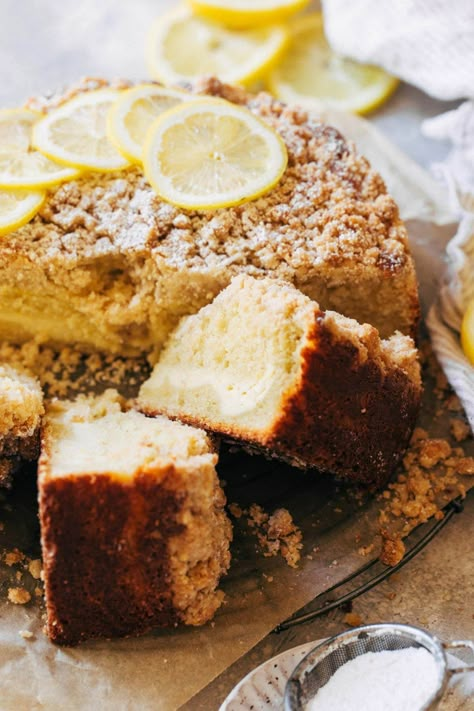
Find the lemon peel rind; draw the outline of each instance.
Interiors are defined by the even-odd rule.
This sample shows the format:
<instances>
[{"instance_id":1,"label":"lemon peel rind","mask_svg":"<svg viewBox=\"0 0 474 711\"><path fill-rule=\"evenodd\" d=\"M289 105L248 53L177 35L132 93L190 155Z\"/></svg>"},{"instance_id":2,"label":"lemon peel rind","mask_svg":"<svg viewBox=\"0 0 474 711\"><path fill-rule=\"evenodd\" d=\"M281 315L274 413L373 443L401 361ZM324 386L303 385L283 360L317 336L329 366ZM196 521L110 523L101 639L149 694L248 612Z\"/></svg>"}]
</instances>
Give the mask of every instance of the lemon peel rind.
<instances>
[{"instance_id":1,"label":"lemon peel rind","mask_svg":"<svg viewBox=\"0 0 474 711\"><path fill-rule=\"evenodd\" d=\"M32 220L41 208L45 201L47 195L46 191L31 191L31 204L28 207L23 214L6 224L0 219L0 237L3 237L14 232ZM7 191L9 192L21 194L22 191ZM25 191L26 196L30 191Z\"/></svg>"},{"instance_id":2,"label":"lemon peel rind","mask_svg":"<svg viewBox=\"0 0 474 711\"><path fill-rule=\"evenodd\" d=\"M243 29L270 24L278 24L287 21L296 14L304 9L310 4L310 0L293 0L273 9L257 9L235 10L224 6L219 7L218 3L214 4L201 0L188 0L188 4L196 15L212 21L218 22L230 28L239 29Z\"/></svg>"},{"instance_id":3,"label":"lemon peel rind","mask_svg":"<svg viewBox=\"0 0 474 711\"><path fill-rule=\"evenodd\" d=\"M461 327L461 331L460 335L462 348L466 357L472 366L474 366L474 301L469 304L469 305L463 317Z\"/></svg>"},{"instance_id":4,"label":"lemon peel rind","mask_svg":"<svg viewBox=\"0 0 474 711\"><path fill-rule=\"evenodd\" d=\"M50 177L37 177L25 175L17 177L7 176L5 172L0 169L0 189L11 190L9 189L33 190L49 187L71 180L78 176L81 172L77 169L71 168L63 168L59 164L57 169L62 168L56 172L45 174ZM29 122L32 130L34 124L45 116L42 112L24 108L12 108L10 109L0 109L0 126L4 123L13 123L16 121L22 121ZM14 154L14 150L12 147L12 158Z\"/></svg>"}]
</instances>

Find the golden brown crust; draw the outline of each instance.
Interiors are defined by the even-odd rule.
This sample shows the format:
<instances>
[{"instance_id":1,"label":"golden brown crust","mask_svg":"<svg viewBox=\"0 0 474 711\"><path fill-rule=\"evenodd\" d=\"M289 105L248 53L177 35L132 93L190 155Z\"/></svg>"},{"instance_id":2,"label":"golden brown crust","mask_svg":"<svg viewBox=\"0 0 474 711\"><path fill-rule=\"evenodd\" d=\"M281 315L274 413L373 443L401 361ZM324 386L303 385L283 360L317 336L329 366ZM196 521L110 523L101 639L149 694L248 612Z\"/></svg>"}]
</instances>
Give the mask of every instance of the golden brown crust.
<instances>
[{"instance_id":1,"label":"golden brown crust","mask_svg":"<svg viewBox=\"0 0 474 711\"><path fill-rule=\"evenodd\" d=\"M358 349L352 344L338 340L325 328L324 316L317 318L303 353L303 363L300 382L288 398L278 421L265 442L265 446L280 450L297 465L310 466L354 480L381 486L391 474L406 448L418 414L422 389L397 367L385 372L370 358L361 363Z\"/></svg>"},{"instance_id":2,"label":"golden brown crust","mask_svg":"<svg viewBox=\"0 0 474 711\"><path fill-rule=\"evenodd\" d=\"M101 637L115 637L140 634L156 626L171 626L179 622L179 615L173 607L166 548L167 538L180 532L181 528L176 522L176 514L180 507L180 497L154 481L153 477L144 475L135 479L132 486L126 486L111 477L88 475L77 477L50 479L40 485L40 510L47 613L48 617L47 630L52 641L61 644L74 645L88 638ZM157 532L156 521L161 522Z\"/></svg>"}]
</instances>

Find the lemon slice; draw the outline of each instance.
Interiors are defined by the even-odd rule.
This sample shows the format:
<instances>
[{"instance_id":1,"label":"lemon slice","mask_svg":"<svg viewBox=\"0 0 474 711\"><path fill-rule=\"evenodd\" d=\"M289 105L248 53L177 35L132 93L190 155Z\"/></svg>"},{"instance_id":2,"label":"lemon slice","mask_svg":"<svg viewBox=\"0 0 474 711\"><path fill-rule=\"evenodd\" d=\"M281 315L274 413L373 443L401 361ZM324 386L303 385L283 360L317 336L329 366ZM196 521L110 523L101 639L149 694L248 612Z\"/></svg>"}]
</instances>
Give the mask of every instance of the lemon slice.
<instances>
[{"instance_id":1,"label":"lemon slice","mask_svg":"<svg viewBox=\"0 0 474 711\"><path fill-rule=\"evenodd\" d=\"M190 209L209 209L235 205L258 197L272 188L280 179L287 165L287 153L285 145L279 135L260 119L245 109L220 99L207 99L203 98L175 107L158 118L148 132L143 154L145 174L151 184L161 198L178 206Z\"/></svg>"},{"instance_id":2,"label":"lemon slice","mask_svg":"<svg viewBox=\"0 0 474 711\"><path fill-rule=\"evenodd\" d=\"M62 164L91 170L108 171L124 168L130 163L121 155L110 141L106 132L106 124L107 114L112 105L119 97L121 92L113 89L102 89L80 94L52 111L33 126L33 145L46 156Z\"/></svg>"},{"instance_id":3,"label":"lemon slice","mask_svg":"<svg viewBox=\"0 0 474 711\"><path fill-rule=\"evenodd\" d=\"M461 329L461 341L463 349L468 359L473 366L474 364L474 301L471 301L463 317Z\"/></svg>"},{"instance_id":4,"label":"lemon slice","mask_svg":"<svg viewBox=\"0 0 474 711\"><path fill-rule=\"evenodd\" d=\"M76 177L80 172L76 169L63 167L32 148L31 143L32 127L42 117L42 113L22 109L0 110L0 188L32 188L49 186Z\"/></svg>"},{"instance_id":5,"label":"lemon slice","mask_svg":"<svg viewBox=\"0 0 474 711\"><path fill-rule=\"evenodd\" d=\"M185 101L194 99L195 95L181 91L167 88L153 84L144 84L124 91L109 111L107 121L107 129L109 138L121 153L131 161L141 161L142 150L147 130L156 118L165 111Z\"/></svg>"},{"instance_id":6,"label":"lemon slice","mask_svg":"<svg viewBox=\"0 0 474 711\"><path fill-rule=\"evenodd\" d=\"M14 231L31 220L38 211L43 203L46 195L45 191L0 190L0 236Z\"/></svg>"},{"instance_id":7,"label":"lemon slice","mask_svg":"<svg viewBox=\"0 0 474 711\"><path fill-rule=\"evenodd\" d=\"M256 25L277 23L285 21L292 15L306 7L310 0L188 0L189 4L195 13L202 16L230 27L240 28L245 27L252 27Z\"/></svg>"},{"instance_id":8,"label":"lemon slice","mask_svg":"<svg viewBox=\"0 0 474 711\"><path fill-rule=\"evenodd\" d=\"M301 104L306 108L320 110L323 106L359 113L365 113L379 106L395 89L399 81L377 67L357 63L334 53L329 46L324 36L322 17L319 12L299 18L290 24L290 42L288 50L281 63L270 74L267 80L270 91L285 102Z\"/></svg>"},{"instance_id":9,"label":"lemon slice","mask_svg":"<svg viewBox=\"0 0 474 711\"><path fill-rule=\"evenodd\" d=\"M232 30L193 15L187 8L184 7L160 17L151 31L148 46L148 62L151 74L165 83L171 84L184 80L189 80L201 75L212 75L230 83L248 83L258 79L270 70L279 61L287 42L287 31L281 26L265 27L243 31Z\"/></svg>"}]
</instances>

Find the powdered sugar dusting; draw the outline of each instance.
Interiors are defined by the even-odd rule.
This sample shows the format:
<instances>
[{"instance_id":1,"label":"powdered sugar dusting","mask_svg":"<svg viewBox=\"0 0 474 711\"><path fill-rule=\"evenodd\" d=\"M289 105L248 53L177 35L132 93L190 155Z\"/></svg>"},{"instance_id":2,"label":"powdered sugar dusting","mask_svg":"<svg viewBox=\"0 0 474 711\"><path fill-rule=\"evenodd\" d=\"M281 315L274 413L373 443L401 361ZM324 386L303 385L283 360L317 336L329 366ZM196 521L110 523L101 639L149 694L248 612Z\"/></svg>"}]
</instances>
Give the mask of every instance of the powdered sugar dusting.
<instances>
[{"instance_id":1,"label":"powdered sugar dusting","mask_svg":"<svg viewBox=\"0 0 474 711\"><path fill-rule=\"evenodd\" d=\"M237 207L211 211L184 211L162 202L155 194L138 168L107 174L90 174L52 190L48 201L34 221L11 236L11 250L27 251L32 258L49 260L55 255L61 259L76 261L103 255L150 250L174 267L216 267L237 264L252 273L262 273L272 268L282 279L299 272L307 277L321 264L350 265L353 261L363 259L365 265L392 271L402 269L407 259L406 234L393 201L387 194L382 180L342 137L336 130L320 123L299 108L288 108L265 93L252 97L240 89L228 87L212 78L197 84L195 91L225 98L239 104L245 104L281 134L288 148L289 160L288 168L278 187L259 199ZM105 86L102 80L88 79L64 94L40 100L30 100L29 106L45 111L80 92ZM123 87L127 82L115 82L114 86Z\"/></svg>"}]
</instances>

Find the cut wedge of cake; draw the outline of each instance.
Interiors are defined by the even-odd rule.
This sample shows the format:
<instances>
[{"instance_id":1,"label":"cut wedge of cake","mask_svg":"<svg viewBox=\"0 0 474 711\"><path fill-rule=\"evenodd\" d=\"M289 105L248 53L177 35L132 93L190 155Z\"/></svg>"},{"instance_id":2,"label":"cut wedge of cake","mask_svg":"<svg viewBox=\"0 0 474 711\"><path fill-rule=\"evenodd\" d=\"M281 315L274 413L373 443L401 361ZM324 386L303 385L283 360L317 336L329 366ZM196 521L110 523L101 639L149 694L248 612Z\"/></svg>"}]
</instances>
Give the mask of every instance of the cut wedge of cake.
<instances>
[{"instance_id":1,"label":"cut wedge of cake","mask_svg":"<svg viewBox=\"0 0 474 711\"><path fill-rule=\"evenodd\" d=\"M9 365L0 363L0 486L8 486L11 481L11 476L23 460L35 460L39 453L39 438L41 419L44 411L42 390L37 380L18 371Z\"/></svg>"},{"instance_id":2,"label":"cut wedge of cake","mask_svg":"<svg viewBox=\"0 0 474 711\"><path fill-rule=\"evenodd\" d=\"M139 634L155 626L200 625L211 619L224 597L217 587L230 562L231 525L224 511L225 498L215 471L217 457L205 432L162 418L148 418L135 411L123 411L121 398L114 390L97 397L80 397L74 402L53 402L46 413L39 467L39 490L41 533L44 568L48 634L55 643L71 645L93 637L115 637Z\"/></svg>"},{"instance_id":3,"label":"cut wedge of cake","mask_svg":"<svg viewBox=\"0 0 474 711\"><path fill-rule=\"evenodd\" d=\"M258 280L241 274L210 304L195 315L184 318L171 336L150 378L141 386L137 407L149 414L161 413L204 428L286 460L300 468L316 468L358 481L381 484L392 471L406 447L417 416L421 394L420 373L416 350L410 337L397 334L382 342L376 329L330 311L325 311L293 287L268 279Z\"/></svg>"},{"instance_id":4,"label":"cut wedge of cake","mask_svg":"<svg viewBox=\"0 0 474 711\"><path fill-rule=\"evenodd\" d=\"M290 108L266 94L252 95L209 78L194 87L194 91L246 106L280 134L288 150L288 167L278 185L263 197L233 208L203 211L185 211L159 200L138 166L107 174L91 173L52 189L35 219L0 242L0 338L18 342L36 336L52 344L74 343L87 350L97 349L131 356L159 348L182 316L197 312L242 272L257 277L270 276L290 282L322 306L376 326L385 337L397 330L414 335L419 313L417 284L405 228L381 178L337 131L298 108ZM30 102L29 107L45 111L80 91L102 87L106 82L88 80L61 97Z\"/></svg>"}]
</instances>

